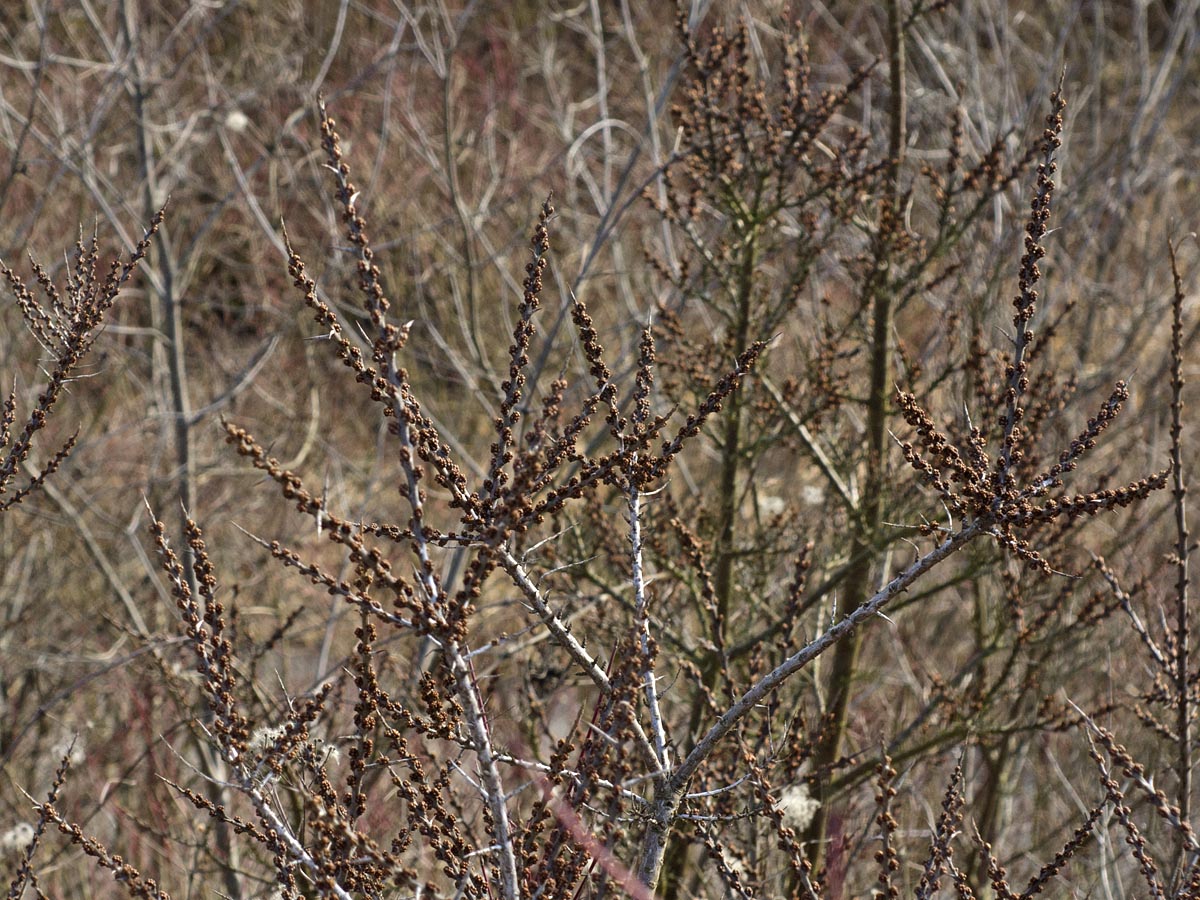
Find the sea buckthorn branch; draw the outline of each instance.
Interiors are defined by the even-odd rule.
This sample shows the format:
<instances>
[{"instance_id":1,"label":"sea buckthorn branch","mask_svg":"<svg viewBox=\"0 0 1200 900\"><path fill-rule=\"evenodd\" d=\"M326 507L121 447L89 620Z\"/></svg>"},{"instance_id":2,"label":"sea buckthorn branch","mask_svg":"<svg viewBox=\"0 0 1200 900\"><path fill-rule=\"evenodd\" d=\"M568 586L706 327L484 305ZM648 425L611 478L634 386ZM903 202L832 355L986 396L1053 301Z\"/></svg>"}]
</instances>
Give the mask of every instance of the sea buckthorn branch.
<instances>
[{"instance_id":1,"label":"sea buckthorn branch","mask_svg":"<svg viewBox=\"0 0 1200 900\"><path fill-rule=\"evenodd\" d=\"M748 713L792 676L870 618L874 617L921 576L985 532L985 522L978 520L970 522L912 563L875 594L759 680L739 697L708 729L681 763L671 770L654 797L655 809L642 845L638 874L647 885L656 885L662 866L668 837L686 792L687 784L720 742Z\"/></svg>"},{"instance_id":2,"label":"sea buckthorn branch","mask_svg":"<svg viewBox=\"0 0 1200 900\"><path fill-rule=\"evenodd\" d=\"M463 642L460 624L448 619L450 602L443 592L430 555L430 540L424 524L424 494L420 484L417 438L424 424L409 390L405 371L395 364L395 354L405 345L407 330L392 325L387 318L389 303L384 294L363 219L356 208L358 193L349 177L349 167L344 163L334 121L322 103L320 107L321 128L330 171L334 173L349 237L358 258L359 286L376 332L372 355L390 394L389 405L396 420L392 430L399 440L399 458L404 479L402 491L410 506L411 545L418 562L415 573L426 614L438 626L435 634L441 641L441 651L453 676L479 768L481 789L490 814L496 856L501 876L500 895L506 900L519 900L519 876L502 779L495 757L483 698L470 661L470 649Z\"/></svg>"}]
</instances>

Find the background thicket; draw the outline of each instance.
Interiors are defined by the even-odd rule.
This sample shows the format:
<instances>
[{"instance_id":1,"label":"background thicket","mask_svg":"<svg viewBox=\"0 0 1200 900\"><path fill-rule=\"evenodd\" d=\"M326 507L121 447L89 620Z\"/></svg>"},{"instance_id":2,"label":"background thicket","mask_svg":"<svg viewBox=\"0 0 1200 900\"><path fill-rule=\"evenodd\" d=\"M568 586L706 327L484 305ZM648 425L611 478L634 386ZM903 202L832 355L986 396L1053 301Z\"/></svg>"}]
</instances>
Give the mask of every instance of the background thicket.
<instances>
[{"instance_id":1,"label":"background thicket","mask_svg":"<svg viewBox=\"0 0 1200 900\"><path fill-rule=\"evenodd\" d=\"M0 354L6 396L0 477L0 852L12 896L649 896L695 897L1010 896L1200 896L1200 848L1190 826L1200 665L1192 658L1187 481L1196 468L1191 422L1200 116L1200 2L1170 2L607 2L29 2L0 10L0 257L6 264Z\"/></svg>"}]
</instances>

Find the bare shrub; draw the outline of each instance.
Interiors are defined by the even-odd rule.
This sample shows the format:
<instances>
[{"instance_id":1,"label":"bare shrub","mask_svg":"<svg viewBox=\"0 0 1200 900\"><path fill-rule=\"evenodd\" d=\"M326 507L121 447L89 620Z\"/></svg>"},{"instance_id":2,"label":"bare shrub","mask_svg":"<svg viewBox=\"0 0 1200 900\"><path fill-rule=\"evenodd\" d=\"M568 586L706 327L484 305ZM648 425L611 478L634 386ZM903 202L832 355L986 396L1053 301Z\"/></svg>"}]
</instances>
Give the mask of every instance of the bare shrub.
<instances>
[{"instance_id":1,"label":"bare shrub","mask_svg":"<svg viewBox=\"0 0 1200 900\"><path fill-rule=\"evenodd\" d=\"M321 5L304 39L289 11L114 6L3 24L29 102L6 104L14 163L0 205L16 211L0 243L15 248L60 195L23 177L32 146L102 209L123 202L153 222L127 264L100 278L95 241L81 244L62 270L34 268L45 302L5 268L20 314L54 361L22 431L15 392L5 409L6 490L62 393L78 385L89 444L26 470L11 503L44 487L36 519L4 517L3 802L10 895L534 897L1023 896L1064 891L1197 896L1200 870L1191 816L1196 677L1190 651L1185 380L1189 327L1182 248L1129 224L1195 212L1194 190L1168 201L1150 185L1185 183L1187 122L1172 99L1190 90L1196 27L1187 5L1142 7L1119 27L1076 5L1010 20L989 4L801 4L799 22L727 5L549 8ZM73 119L63 59L91 59L122 86ZM103 379L72 382L104 319L112 337ZM144 257L142 305L108 308ZM62 599L49 627L29 613L31 592ZM1140 78L1105 63L1116 52L1139 59ZM1126 102L1127 142L1104 124ZM150 219L166 191L183 217ZM1093 64L1081 80L1061 62L1076 52ZM107 173L90 148L114 146Z\"/></svg>"}]
</instances>

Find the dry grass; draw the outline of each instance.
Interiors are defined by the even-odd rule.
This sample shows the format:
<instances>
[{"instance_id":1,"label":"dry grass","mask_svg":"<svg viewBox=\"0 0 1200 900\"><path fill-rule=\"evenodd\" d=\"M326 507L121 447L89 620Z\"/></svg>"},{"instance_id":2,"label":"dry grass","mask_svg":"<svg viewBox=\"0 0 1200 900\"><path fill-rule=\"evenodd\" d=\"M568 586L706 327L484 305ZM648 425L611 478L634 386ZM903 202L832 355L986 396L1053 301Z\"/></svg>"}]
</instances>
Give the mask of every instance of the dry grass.
<instances>
[{"instance_id":1,"label":"dry grass","mask_svg":"<svg viewBox=\"0 0 1200 900\"><path fill-rule=\"evenodd\" d=\"M0 137L10 154L0 174L1 368L10 380L0 431L0 853L10 897L853 897L1200 896L1200 847L1192 830L1198 670L1192 650L1188 476L1195 468L1189 407L1197 212L1197 2L1049 3L1020 13L988 0L966 2L654 4L121 3L0 12ZM82 219L99 234L50 264ZM126 253L106 269L104 245Z\"/></svg>"}]
</instances>

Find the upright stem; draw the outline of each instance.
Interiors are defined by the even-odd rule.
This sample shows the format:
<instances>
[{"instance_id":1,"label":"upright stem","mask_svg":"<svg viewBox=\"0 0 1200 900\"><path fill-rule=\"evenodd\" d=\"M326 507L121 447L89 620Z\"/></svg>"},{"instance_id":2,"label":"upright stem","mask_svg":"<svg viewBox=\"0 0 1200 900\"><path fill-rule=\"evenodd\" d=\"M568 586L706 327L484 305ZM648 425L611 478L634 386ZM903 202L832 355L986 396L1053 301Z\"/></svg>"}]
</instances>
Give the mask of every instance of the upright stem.
<instances>
[{"instance_id":1,"label":"upright stem","mask_svg":"<svg viewBox=\"0 0 1200 900\"><path fill-rule=\"evenodd\" d=\"M736 391L728 400L722 438L717 517L716 562L713 579L716 607L716 617L712 639L719 651L710 655L701 672L701 681L705 692L712 693L725 663L724 629L733 600L735 566L734 537L738 507L738 479L742 450L743 406L741 391ZM739 349L748 345L755 269L758 259L758 249L755 234L746 238L738 279L738 293L733 347ZM659 894L664 897L676 894L685 869L689 844L681 840L671 845L663 870ZM699 728L706 706L698 701L693 707L687 735L695 734Z\"/></svg>"},{"instance_id":2,"label":"upright stem","mask_svg":"<svg viewBox=\"0 0 1200 900\"><path fill-rule=\"evenodd\" d=\"M487 371L487 359L480 340L480 328L478 304L477 270L473 229L473 219L464 199L458 176L458 159L454 147L452 104L452 62L456 47L455 43L449 48L446 56L442 87L443 139L443 154L448 189L461 232L461 248L466 275L467 332L475 362L481 371Z\"/></svg>"},{"instance_id":3,"label":"upright stem","mask_svg":"<svg viewBox=\"0 0 1200 900\"><path fill-rule=\"evenodd\" d=\"M159 277L157 284L160 304L162 329L166 336L168 372L175 450L182 533L188 517L194 512L193 504L195 472L190 443L191 411L187 388L187 376L181 301L175 292L176 264L168 227L164 222L155 235L156 260ZM125 31L130 48L129 71L129 88L134 108L145 217L153 217L164 199L157 196L155 156L146 119L144 77L142 70L136 8L136 0L125 0L123 7ZM194 574L190 565L184 566L189 588L197 596Z\"/></svg>"},{"instance_id":4,"label":"upright stem","mask_svg":"<svg viewBox=\"0 0 1200 900\"><path fill-rule=\"evenodd\" d=\"M1183 291L1173 246L1169 248L1174 283L1172 335L1171 400L1171 448L1174 504L1177 541L1175 553L1177 574L1174 673L1175 691L1177 706L1176 734L1178 757L1176 761L1178 786L1176 803L1180 811L1180 821L1189 821L1193 762L1192 757L1190 688L1189 549L1189 533L1186 515L1186 484L1183 471L1182 450L1183 329L1182 324ZM1185 849L1184 836L1180 833L1174 869L1178 878L1182 875L1181 866Z\"/></svg>"},{"instance_id":5,"label":"upright stem","mask_svg":"<svg viewBox=\"0 0 1200 900\"><path fill-rule=\"evenodd\" d=\"M880 219L873 271L865 286L871 297L873 323L871 340L870 383L867 404L865 484L850 549L851 570L847 579L845 596L851 604L870 595L883 502L886 426L892 389L890 341L894 314L889 272L892 230L899 227L901 198L900 175L906 141L905 41L900 0L888 0L889 79L890 83L888 192ZM852 688L863 638L860 632L852 632L836 646L831 667L827 712L812 764L819 779L815 796L822 802L805 834L813 869L820 867L829 820L829 770L840 759L847 723ZM852 612L855 607L837 613Z\"/></svg>"},{"instance_id":6,"label":"upright stem","mask_svg":"<svg viewBox=\"0 0 1200 900\"><path fill-rule=\"evenodd\" d=\"M155 235L155 257L159 306L152 314L158 329L166 335L166 353L175 457L175 471L179 505L180 533L186 533L188 519L194 512L194 490L195 472L190 440L192 417L188 394L183 322L179 298L176 294L176 263L168 228L164 222ZM158 196L154 150L147 122L145 76L143 71L136 0L124 0L121 10L123 27L129 50L128 89L133 105L135 132L141 170L144 214L150 220L165 200ZM214 825L214 844L219 862L224 893L235 900L243 896L238 845L232 840L228 823L217 819ZM227 804L229 791L225 784L221 761L211 746L193 734L208 800L221 809ZM183 575L192 597L199 597L191 549L185 545Z\"/></svg>"},{"instance_id":7,"label":"upright stem","mask_svg":"<svg viewBox=\"0 0 1200 900\"><path fill-rule=\"evenodd\" d=\"M986 840L1002 833L1005 796L1011 793L1011 771L1015 750L1013 737L1009 735L1001 739L997 745L991 747L981 746L980 751L984 780L979 796L978 813L974 816L976 829ZM996 891L989 882L986 858L976 846L968 857L969 862L965 869L972 875L972 883L977 885L976 893L980 900L992 900L996 895Z\"/></svg>"},{"instance_id":8,"label":"upright stem","mask_svg":"<svg viewBox=\"0 0 1200 900\"><path fill-rule=\"evenodd\" d=\"M737 391L729 398L722 445L717 544L717 561L714 574L714 587L717 602L716 641L718 647L724 648L724 629L734 594L734 564L735 560L734 537L738 508L738 478L741 461L743 412L742 391ZM742 270L739 274L739 296L733 346L736 352L748 345L754 273L757 257L756 242L752 236L746 245ZM712 690L724 661L714 657L705 668L705 687Z\"/></svg>"}]
</instances>

